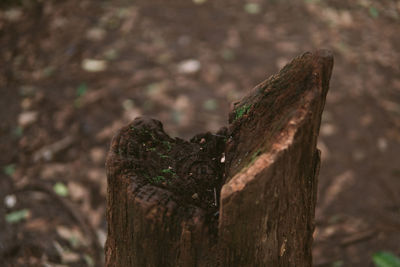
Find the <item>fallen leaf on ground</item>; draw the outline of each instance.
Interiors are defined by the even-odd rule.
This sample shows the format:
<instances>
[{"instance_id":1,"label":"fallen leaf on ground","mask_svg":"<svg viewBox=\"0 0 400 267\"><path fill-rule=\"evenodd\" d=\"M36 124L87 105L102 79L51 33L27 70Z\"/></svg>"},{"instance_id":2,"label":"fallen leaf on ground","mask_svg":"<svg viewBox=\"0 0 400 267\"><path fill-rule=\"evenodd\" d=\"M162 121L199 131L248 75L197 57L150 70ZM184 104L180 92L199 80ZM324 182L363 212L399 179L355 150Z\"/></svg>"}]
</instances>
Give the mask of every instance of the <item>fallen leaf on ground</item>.
<instances>
[{"instance_id":1,"label":"fallen leaf on ground","mask_svg":"<svg viewBox=\"0 0 400 267\"><path fill-rule=\"evenodd\" d=\"M247 3L246 5L245 3L244 9L247 13L251 14L255 14L260 13L261 9L259 5L260 4L254 3Z\"/></svg>"},{"instance_id":2,"label":"fallen leaf on ground","mask_svg":"<svg viewBox=\"0 0 400 267\"><path fill-rule=\"evenodd\" d=\"M71 197L71 199L75 201L79 201L83 199L85 196L89 196L89 193L86 188L82 185L76 182L70 181L68 184L68 192Z\"/></svg>"},{"instance_id":3,"label":"fallen leaf on ground","mask_svg":"<svg viewBox=\"0 0 400 267\"><path fill-rule=\"evenodd\" d=\"M21 127L25 127L29 125L34 123L37 119L38 115L38 112L36 111L28 111L21 113L18 118L18 123Z\"/></svg>"},{"instance_id":4,"label":"fallen leaf on ground","mask_svg":"<svg viewBox=\"0 0 400 267\"><path fill-rule=\"evenodd\" d=\"M21 210L15 211L10 213L5 216L5 220L9 223L11 224L20 222L21 221L28 218L30 215L30 211L27 209L23 209Z\"/></svg>"},{"instance_id":5,"label":"fallen leaf on ground","mask_svg":"<svg viewBox=\"0 0 400 267\"><path fill-rule=\"evenodd\" d=\"M71 263L76 262L80 260L80 255L77 253L69 251L65 251L65 249L61 255L63 264L64 263Z\"/></svg>"},{"instance_id":6,"label":"fallen leaf on ground","mask_svg":"<svg viewBox=\"0 0 400 267\"><path fill-rule=\"evenodd\" d=\"M198 72L199 71L201 67L201 63L198 60L194 59L187 59L189 60L185 60L179 63L178 68L178 72L181 73L189 74Z\"/></svg>"},{"instance_id":7,"label":"fallen leaf on ground","mask_svg":"<svg viewBox=\"0 0 400 267\"><path fill-rule=\"evenodd\" d=\"M103 60L89 59L85 59L82 61L82 65L81 65L84 70L90 72L99 72L103 71L107 69L107 62Z\"/></svg>"},{"instance_id":8,"label":"fallen leaf on ground","mask_svg":"<svg viewBox=\"0 0 400 267\"><path fill-rule=\"evenodd\" d=\"M86 33L86 37L90 40L95 41L99 41L103 40L106 35L106 31L103 29L99 27L89 29Z\"/></svg>"},{"instance_id":9,"label":"fallen leaf on ground","mask_svg":"<svg viewBox=\"0 0 400 267\"><path fill-rule=\"evenodd\" d=\"M61 182L57 182L54 186L53 188L56 194L58 194L60 196L64 197L68 196L69 192L67 187Z\"/></svg>"},{"instance_id":10,"label":"fallen leaf on ground","mask_svg":"<svg viewBox=\"0 0 400 267\"><path fill-rule=\"evenodd\" d=\"M4 203L7 208L12 208L16 205L17 201L17 199L15 195L11 194L12 195L7 195L4 199Z\"/></svg>"},{"instance_id":11,"label":"fallen leaf on ground","mask_svg":"<svg viewBox=\"0 0 400 267\"><path fill-rule=\"evenodd\" d=\"M334 124L328 123L322 123L321 128L321 130L320 131L322 136L331 136L335 134L336 134L337 130L336 126Z\"/></svg>"}]
</instances>

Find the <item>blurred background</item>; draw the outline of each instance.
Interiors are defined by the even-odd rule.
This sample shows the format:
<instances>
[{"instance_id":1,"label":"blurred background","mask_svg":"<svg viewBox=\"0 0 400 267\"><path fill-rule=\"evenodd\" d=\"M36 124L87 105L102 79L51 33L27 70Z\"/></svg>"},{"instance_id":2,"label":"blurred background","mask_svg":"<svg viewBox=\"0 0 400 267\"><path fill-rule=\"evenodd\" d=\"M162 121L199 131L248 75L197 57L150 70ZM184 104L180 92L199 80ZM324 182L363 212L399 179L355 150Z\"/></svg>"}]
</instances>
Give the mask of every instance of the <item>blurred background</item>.
<instances>
[{"instance_id":1,"label":"blurred background","mask_svg":"<svg viewBox=\"0 0 400 267\"><path fill-rule=\"evenodd\" d=\"M400 1L344 0L252 0L242 1L220 0L128 0L102 1L76 0L0 0L0 266L101 266L103 245L106 237L105 205L106 183L104 164L110 140L115 132L137 116L145 115L161 120L169 135L189 138L198 132L215 131L226 124L231 103L240 99L246 91L276 72L295 56L320 48L333 50L335 63L322 123L318 145L322 153L314 248L314 266L378 266L385 261L395 265L400 253L400 11Z\"/></svg>"}]
</instances>

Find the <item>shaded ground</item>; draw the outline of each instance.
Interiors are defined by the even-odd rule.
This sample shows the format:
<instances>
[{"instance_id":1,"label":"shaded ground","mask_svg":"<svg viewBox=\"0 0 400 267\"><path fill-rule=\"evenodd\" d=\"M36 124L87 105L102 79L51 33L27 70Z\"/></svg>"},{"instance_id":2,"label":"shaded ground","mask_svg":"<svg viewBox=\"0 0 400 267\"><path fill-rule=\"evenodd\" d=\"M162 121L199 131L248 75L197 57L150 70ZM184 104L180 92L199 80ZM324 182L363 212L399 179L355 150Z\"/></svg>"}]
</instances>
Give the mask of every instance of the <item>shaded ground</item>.
<instances>
[{"instance_id":1,"label":"shaded ground","mask_svg":"<svg viewBox=\"0 0 400 267\"><path fill-rule=\"evenodd\" d=\"M400 1L349 1L342 0L310 1L253 1L251 6L242 1L207 1L201 4L188 0L160 1L85 1L71 0L67 1L25 1L22 6L3 6L0 12L0 152L0 199L0 261L10 266L42 265L46 263L70 266L90 266L101 261L95 241L104 242L106 225L104 217L106 185L104 166L105 155L113 133L138 115L148 115L163 121L167 132L172 136L188 138L199 132L209 130L214 131L226 123L230 104L244 95L245 91L274 73L293 57L307 51L322 47L333 49L335 56L335 65L321 130L319 146L323 153L314 248L314 262L316 266L373 266L371 254L383 250L400 255L400 168L398 164L400 143ZM19 220L5 216L22 210ZM36 188L24 186L34 183Z\"/></svg>"}]
</instances>

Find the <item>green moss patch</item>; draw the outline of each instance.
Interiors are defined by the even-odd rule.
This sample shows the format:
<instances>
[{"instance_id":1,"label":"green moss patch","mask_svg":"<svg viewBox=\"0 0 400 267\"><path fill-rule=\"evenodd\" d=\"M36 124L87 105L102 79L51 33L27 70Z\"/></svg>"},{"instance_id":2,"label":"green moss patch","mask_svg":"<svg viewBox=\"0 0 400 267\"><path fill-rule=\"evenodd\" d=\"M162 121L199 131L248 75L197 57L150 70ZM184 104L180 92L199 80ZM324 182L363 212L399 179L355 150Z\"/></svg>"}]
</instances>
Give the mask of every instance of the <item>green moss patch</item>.
<instances>
[{"instance_id":1,"label":"green moss patch","mask_svg":"<svg viewBox=\"0 0 400 267\"><path fill-rule=\"evenodd\" d=\"M235 110L235 120L236 120L240 119L243 115L247 114L251 107L251 104L246 104L244 105L239 108Z\"/></svg>"}]
</instances>

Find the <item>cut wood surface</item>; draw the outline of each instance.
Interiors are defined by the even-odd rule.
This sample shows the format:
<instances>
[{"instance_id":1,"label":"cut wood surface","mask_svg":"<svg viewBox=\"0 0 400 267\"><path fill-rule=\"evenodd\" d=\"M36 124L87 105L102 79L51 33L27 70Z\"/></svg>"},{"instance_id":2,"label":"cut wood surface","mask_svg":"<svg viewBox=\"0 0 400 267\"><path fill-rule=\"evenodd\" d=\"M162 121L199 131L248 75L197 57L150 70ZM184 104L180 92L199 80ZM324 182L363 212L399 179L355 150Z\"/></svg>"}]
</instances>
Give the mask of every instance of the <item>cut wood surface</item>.
<instances>
[{"instance_id":1,"label":"cut wood surface","mask_svg":"<svg viewBox=\"0 0 400 267\"><path fill-rule=\"evenodd\" d=\"M139 118L120 130L113 139L107 160L108 193L107 204L108 236L106 247L106 266L312 266L311 250L317 189L317 180L320 158L316 146L321 118L333 65L333 58L330 52L322 50L313 53L306 53L296 58L276 74L250 91L246 97L236 104L229 116L229 126L216 133L198 134L189 141L170 137L164 132L161 122L151 119Z\"/></svg>"}]
</instances>

